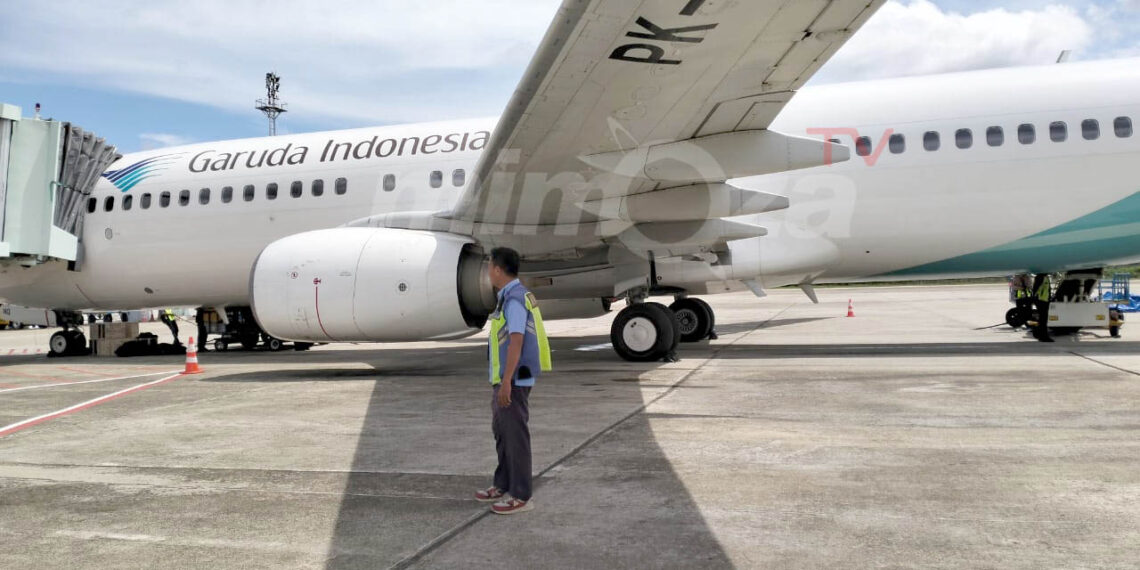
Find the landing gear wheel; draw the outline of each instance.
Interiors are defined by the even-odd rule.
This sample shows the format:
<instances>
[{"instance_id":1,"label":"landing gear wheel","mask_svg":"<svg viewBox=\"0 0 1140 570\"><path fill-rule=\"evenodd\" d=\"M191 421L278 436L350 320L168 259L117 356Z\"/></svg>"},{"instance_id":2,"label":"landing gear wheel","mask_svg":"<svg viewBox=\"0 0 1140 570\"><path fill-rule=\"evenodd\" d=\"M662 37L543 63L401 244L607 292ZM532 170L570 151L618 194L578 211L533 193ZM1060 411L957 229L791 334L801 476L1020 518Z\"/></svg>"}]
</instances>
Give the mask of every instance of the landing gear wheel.
<instances>
[{"instance_id":1,"label":"landing gear wheel","mask_svg":"<svg viewBox=\"0 0 1140 570\"><path fill-rule=\"evenodd\" d=\"M79 330L66 330L54 333L49 340L49 346L50 354L54 356L71 356L87 354L87 339Z\"/></svg>"},{"instance_id":2,"label":"landing gear wheel","mask_svg":"<svg viewBox=\"0 0 1140 570\"><path fill-rule=\"evenodd\" d=\"M214 350L220 352L224 352L228 350L228 342L222 339L218 339L214 341Z\"/></svg>"},{"instance_id":3,"label":"landing gear wheel","mask_svg":"<svg viewBox=\"0 0 1140 570\"><path fill-rule=\"evenodd\" d=\"M310 349L313 345L312 343L298 342L294 342L294 351L306 351Z\"/></svg>"},{"instance_id":4,"label":"landing gear wheel","mask_svg":"<svg viewBox=\"0 0 1140 570\"><path fill-rule=\"evenodd\" d=\"M284 344L281 340L274 338L269 338L265 344L266 348L272 351L279 351L283 349Z\"/></svg>"},{"instance_id":5,"label":"landing gear wheel","mask_svg":"<svg viewBox=\"0 0 1140 570\"><path fill-rule=\"evenodd\" d=\"M49 347L50 353L56 356L66 356L69 352L69 345L70 341L67 334L64 331L53 333L49 340Z\"/></svg>"},{"instance_id":6,"label":"landing gear wheel","mask_svg":"<svg viewBox=\"0 0 1140 570\"><path fill-rule=\"evenodd\" d=\"M1017 308L1013 308L1006 312L1005 319L1006 323L1015 330L1020 328L1026 325L1028 319L1024 312Z\"/></svg>"},{"instance_id":7,"label":"landing gear wheel","mask_svg":"<svg viewBox=\"0 0 1140 570\"><path fill-rule=\"evenodd\" d=\"M255 336L249 336L245 337L242 337L240 341L242 347L246 350L252 350L256 348L258 344L258 338Z\"/></svg>"},{"instance_id":8,"label":"landing gear wheel","mask_svg":"<svg viewBox=\"0 0 1140 570\"><path fill-rule=\"evenodd\" d=\"M711 307L697 299L689 298L684 298L676 301L669 307L676 315L679 324L677 329L680 335L680 342L689 343L698 342L707 338L713 330L713 317Z\"/></svg>"},{"instance_id":9,"label":"landing gear wheel","mask_svg":"<svg viewBox=\"0 0 1140 570\"><path fill-rule=\"evenodd\" d=\"M703 306L708 311L709 317L709 326L710 330L707 338L710 340L716 340L719 338L715 330L716 319L715 312L709 304L702 299L697 298L693 298L693 301Z\"/></svg>"},{"instance_id":10,"label":"landing gear wheel","mask_svg":"<svg viewBox=\"0 0 1140 570\"><path fill-rule=\"evenodd\" d=\"M654 303L641 303L628 306L619 313L611 325L611 340L615 351L623 359L633 362L649 362L658 360L668 355L676 346L674 342L679 336L675 331L676 318L662 305Z\"/></svg>"},{"instance_id":11,"label":"landing gear wheel","mask_svg":"<svg viewBox=\"0 0 1140 570\"><path fill-rule=\"evenodd\" d=\"M677 315L673 311L663 304L654 302L647 302L646 304L658 308L661 312L665 313L667 317L672 323L671 331L672 337L669 347L669 352L663 357L671 360L669 361L675 361L675 352L681 341L681 335L679 331L680 324Z\"/></svg>"}]
</instances>

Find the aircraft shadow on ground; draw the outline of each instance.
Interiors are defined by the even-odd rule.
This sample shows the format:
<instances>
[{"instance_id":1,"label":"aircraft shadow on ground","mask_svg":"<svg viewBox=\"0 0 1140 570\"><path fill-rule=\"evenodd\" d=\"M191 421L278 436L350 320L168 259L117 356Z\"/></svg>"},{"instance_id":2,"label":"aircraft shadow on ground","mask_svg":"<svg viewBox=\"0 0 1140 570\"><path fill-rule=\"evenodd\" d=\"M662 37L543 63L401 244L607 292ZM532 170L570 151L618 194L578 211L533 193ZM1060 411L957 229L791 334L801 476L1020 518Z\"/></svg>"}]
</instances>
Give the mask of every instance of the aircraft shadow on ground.
<instances>
[{"instance_id":1,"label":"aircraft shadow on ground","mask_svg":"<svg viewBox=\"0 0 1140 570\"><path fill-rule=\"evenodd\" d=\"M375 380L363 417L327 555L326 569L386 568L416 554L417 564L435 567L635 567L662 560L675 567L725 567L732 566L686 488L657 443L647 416L638 412L583 449L568 453L645 403L641 386L665 387L660 380L647 381L643 376L663 363L626 363L609 351L580 352L573 349L609 341L606 336L552 338L557 370L541 380L531 399L536 464L536 511L506 520L496 516L470 521L488 508L472 500L471 493L490 484L491 471L455 463L453 468L416 470L416 463L468 462L472 454L455 451L459 446L488 461L494 457L484 345L340 350L270 353L253 352L217 353L201 359L208 373L210 364L274 364L282 368L202 377L200 382L354 382ZM508 524L518 549L504 562L503 524ZM569 399L588 405L608 406L604 415L594 414L560 403ZM428 552L418 551L445 532L465 524L469 525ZM415 459L400 438L425 443L414 454L440 454L448 457ZM545 473L555 464L586 476L551 478ZM408 434L417 425L423 433Z\"/></svg>"},{"instance_id":2,"label":"aircraft shadow on ground","mask_svg":"<svg viewBox=\"0 0 1140 570\"><path fill-rule=\"evenodd\" d=\"M535 511L507 520L490 514L472 521L489 507L467 499L449 522L409 543L393 545L385 530L404 509L367 493L387 463L373 444L386 436L387 416L400 411L379 382L371 397L328 552L327 570L388 567L401 561L431 567L555 568L560 567L637 567L649 561L669 560L678 567L726 567L731 565L686 488L673 471L643 413L633 416L592 444L564 459L559 466L588 474L580 477L546 478L550 463L536 465ZM464 497L489 484L491 472L481 476L447 477L448 495ZM543 385L532 396L532 429L535 433L536 455L551 438L537 436L552 419L543 417ZM630 410L640 405L639 389L634 383L606 382L607 390L631 399ZM485 448L489 457L494 453L488 412L482 433L470 434L471 443ZM413 421L448 422L452 412L441 408ZM445 531L459 531L427 552L418 552ZM612 452L598 451L613 446L637 451L614 461ZM547 386L560 379L547 378Z\"/></svg>"}]
</instances>

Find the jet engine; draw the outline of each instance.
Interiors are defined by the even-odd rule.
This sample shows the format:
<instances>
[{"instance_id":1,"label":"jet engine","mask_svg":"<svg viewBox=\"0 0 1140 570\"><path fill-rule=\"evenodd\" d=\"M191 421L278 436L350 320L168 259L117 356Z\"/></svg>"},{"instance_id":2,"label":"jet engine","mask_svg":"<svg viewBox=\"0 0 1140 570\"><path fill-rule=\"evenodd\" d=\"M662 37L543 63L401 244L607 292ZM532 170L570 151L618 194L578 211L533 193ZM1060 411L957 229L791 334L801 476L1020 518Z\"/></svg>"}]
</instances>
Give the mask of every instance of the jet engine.
<instances>
[{"instance_id":1,"label":"jet engine","mask_svg":"<svg viewBox=\"0 0 1140 570\"><path fill-rule=\"evenodd\" d=\"M272 243L263 250L253 265L250 282L252 306L256 320L267 333L278 339L313 342L349 341L388 342L455 339L481 331L496 301L487 274L488 266L481 251L466 238L446 233L379 228L337 228L295 234Z\"/></svg>"}]
</instances>

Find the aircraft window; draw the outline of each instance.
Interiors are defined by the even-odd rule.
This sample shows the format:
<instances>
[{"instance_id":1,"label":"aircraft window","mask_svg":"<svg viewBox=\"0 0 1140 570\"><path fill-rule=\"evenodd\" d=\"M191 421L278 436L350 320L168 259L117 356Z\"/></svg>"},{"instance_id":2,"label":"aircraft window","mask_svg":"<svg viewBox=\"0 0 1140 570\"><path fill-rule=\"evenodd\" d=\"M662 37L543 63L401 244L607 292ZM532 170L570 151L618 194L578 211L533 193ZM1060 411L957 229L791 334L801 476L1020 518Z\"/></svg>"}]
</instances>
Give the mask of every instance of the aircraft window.
<instances>
[{"instance_id":1,"label":"aircraft window","mask_svg":"<svg viewBox=\"0 0 1140 570\"><path fill-rule=\"evenodd\" d=\"M133 206L133 195L128 194L123 197L122 209L125 211L131 210Z\"/></svg>"},{"instance_id":2,"label":"aircraft window","mask_svg":"<svg viewBox=\"0 0 1140 570\"><path fill-rule=\"evenodd\" d=\"M254 200L255 196L255 185L245 185L243 188L243 197L244 201L249 202Z\"/></svg>"},{"instance_id":3,"label":"aircraft window","mask_svg":"<svg viewBox=\"0 0 1140 570\"><path fill-rule=\"evenodd\" d=\"M862 136L864 137L858 137L855 141L855 149L858 156L868 156L871 152L871 141L870 137Z\"/></svg>"},{"instance_id":4,"label":"aircraft window","mask_svg":"<svg viewBox=\"0 0 1140 570\"><path fill-rule=\"evenodd\" d=\"M151 205L152 200L152 196L149 192L143 194L140 201L140 205L142 209L148 209Z\"/></svg>"},{"instance_id":5,"label":"aircraft window","mask_svg":"<svg viewBox=\"0 0 1140 570\"><path fill-rule=\"evenodd\" d=\"M970 149L973 143L973 134L971 129L959 129L956 133L956 144L959 149Z\"/></svg>"},{"instance_id":6,"label":"aircraft window","mask_svg":"<svg viewBox=\"0 0 1140 570\"><path fill-rule=\"evenodd\" d=\"M389 192L394 190L396 186L396 179L395 175L391 174L386 174L383 178L383 190Z\"/></svg>"},{"instance_id":7,"label":"aircraft window","mask_svg":"<svg viewBox=\"0 0 1140 570\"><path fill-rule=\"evenodd\" d=\"M314 179L311 184L311 191L313 196L322 196L324 191L324 184L323 179Z\"/></svg>"},{"instance_id":8,"label":"aircraft window","mask_svg":"<svg viewBox=\"0 0 1140 570\"><path fill-rule=\"evenodd\" d=\"M210 200L210 196L211 192L209 188L202 188L199 193L199 203L202 205L207 205Z\"/></svg>"},{"instance_id":9,"label":"aircraft window","mask_svg":"<svg viewBox=\"0 0 1140 570\"><path fill-rule=\"evenodd\" d=\"M222 203L231 203L233 196L233 188L229 186L222 187L221 197Z\"/></svg>"},{"instance_id":10,"label":"aircraft window","mask_svg":"<svg viewBox=\"0 0 1140 570\"><path fill-rule=\"evenodd\" d=\"M94 213L97 208L97 198L89 198L87 206L87 213Z\"/></svg>"},{"instance_id":11,"label":"aircraft window","mask_svg":"<svg viewBox=\"0 0 1140 570\"><path fill-rule=\"evenodd\" d=\"M338 195L344 195L347 191L347 178L338 178L335 182L335 193Z\"/></svg>"},{"instance_id":12,"label":"aircraft window","mask_svg":"<svg viewBox=\"0 0 1140 570\"><path fill-rule=\"evenodd\" d=\"M108 196L104 201L104 211L109 212L113 210L115 200L113 196Z\"/></svg>"},{"instance_id":13,"label":"aircraft window","mask_svg":"<svg viewBox=\"0 0 1140 570\"><path fill-rule=\"evenodd\" d=\"M938 132L934 131L927 131L924 136L924 148L928 151L936 151L940 149L940 136Z\"/></svg>"},{"instance_id":14,"label":"aircraft window","mask_svg":"<svg viewBox=\"0 0 1140 570\"><path fill-rule=\"evenodd\" d=\"M185 206L189 205L190 201L190 190L182 190L179 195L179 206Z\"/></svg>"},{"instance_id":15,"label":"aircraft window","mask_svg":"<svg viewBox=\"0 0 1140 570\"><path fill-rule=\"evenodd\" d=\"M1131 118L1127 117L1117 117L1114 122L1114 127L1117 138L1130 138L1133 134L1133 126Z\"/></svg>"},{"instance_id":16,"label":"aircraft window","mask_svg":"<svg viewBox=\"0 0 1140 570\"><path fill-rule=\"evenodd\" d=\"M442 187L443 175L441 171L433 171L430 175L430 184L432 188L438 188Z\"/></svg>"},{"instance_id":17,"label":"aircraft window","mask_svg":"<svg viewBox=\"0 0 1140 570\"><path fill-rule=\"evenodd\" d=\"M1051 123L1050 128L1050 137L1053 142L1063 142L1067 140L1068 133L1067 130L1067 123L1060 121Z\"/></svg>"},{"instance_id":18,"label":"aircraft window","mask_svg":"<svg viewBox=\"0 0 1140 570\"><path fill-rule=\"evenodd\" d=\"M1099 121L1093 119L1089 119L1082 122L1082 135L1085 140L1097 140L1100 136L1100 128Z\"/></svg>"},{"instance_id":19,"label":"aircraft window","mask_svg":"<svg viewBox=\"0 0 1140 570\"><path fill-rule=\"evenodd\" d=\"M992 147L1002 146L1004 143L1004 131L1002 127L995 126L987 128L987 143Z\"/></svg>"},{"instance_id":20,"label":"aircraft window","mask_svg":"<svg viewBox=\"0 0 1140 570\"><path fill-rule=\"evenodd\" d=\"M168 191L163 191L160 196L160 207L165 208L169 206L171 201L171 193Z\"/></svg>"},{"instance_id":21,"label":"aircraft window","mask_svg":"<svg viewBox=\"0 0 1140 570\"><path fill-rule=\"evenodd\" d=\"M303 183L300 181L295 181L291 183L290 193L293 198L300 198L303 194Z\"/></svg>"},{"instance_id":22,"label":"aircraft window","mask_svg":"<svg viewBox=\"0 0 1140 570\"><path fill-rule=\"evenodd\" d=\"M269 200L273 200L277 198L278 192L278 183L269 183L266 187L266 198Z\"/></svg>"},{"instance_id":23,"label":"aircraft window","mask_svg":"<svg viewBox=\"0 0 1140 570\"><path fill-rule=\"evenodd\" d=\"M1021 144L1027 145L1035 143L1036 139L1036 134L1034 125L1030 124L1021 124L1018 129L1018 139Z\"/></svg>"},{"instance_id":24,"label":"aircraft window","mask_svg":"<svg viewBox=\"0 0 1140 570\"><path fill-rule=\"evenodd\" d=\"M454 186L461 187L465 185L466 179L466 174L464 169L457 169L453 171L453 177L452 181Z\"/></svg>"},{"instance_id":25,"label":"aircraft window","mask_svg":"<svg viewBox=\"0 0 1140 570\"><path fill-rule=\"evenodd\" d=\"M899 134L892 134L889 139L889 147L892 154L900 154L906 151L906 144L905 135Z\"/></svg>"}]
</instances>

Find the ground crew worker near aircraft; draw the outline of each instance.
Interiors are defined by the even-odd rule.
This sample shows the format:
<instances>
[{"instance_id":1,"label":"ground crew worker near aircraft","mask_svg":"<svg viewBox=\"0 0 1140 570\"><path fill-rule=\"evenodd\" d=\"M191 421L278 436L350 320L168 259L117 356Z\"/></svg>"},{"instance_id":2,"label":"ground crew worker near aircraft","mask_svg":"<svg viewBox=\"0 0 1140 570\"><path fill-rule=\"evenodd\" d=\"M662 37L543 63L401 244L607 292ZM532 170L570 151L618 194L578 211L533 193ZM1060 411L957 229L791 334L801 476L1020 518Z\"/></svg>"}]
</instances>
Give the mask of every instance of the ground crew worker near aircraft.
<instances>
[{"instance_id":1,"label":"ground crew worker near aircraft","mask_svg":"<svg viewBox=\"0 0 1140 570\"><path fill-rule=\"evenodd\" d=\"M178 336L179 334L179 330L176 317L173 311L169 309L166 309L160 312L160 319L170 330L173 337L175 346L182 346Z\"/></svg>"},{"instance_id":2,"label":"ground crew worker near aircraft","mask_svg":"<svg viewBox=\"0 0 1140 570\"><path fill-rule=\"evenodd\" d=\"M550 351L538 305L534 297L518 280L520 257L514 249L497 248L491 251L490 280L498 292L497 308L492 316L489 338L490 380L492 387L492 429L495 440L498 462L492 487L476 493L476 499L485 502L495 501L491 510L498 514L512 514L532 510L532 461L529 427L529 394L539 373L551 369Z\"/></svg>"},{"instance_id":3,"label":"ground crew worker near aircraft","mask_svg":"<svg viewBox=\"0 0 1140 570\"><path fill-rule=\"evenodd\" d=\"M1024 314L1028 314L1030 309L1032 308L1034 292L1033 287L1033 278L1028 274L1017 274L1013 279L1011 286L1014 291L1014 295L1017 308Z\"/></svg>"},{"instance_id":4,"label":"ground crew worker near aircraft","mask_svg":"<svg viewBox=\"0 0 1140 570\"><path fill-rule=\"evenodd\" d=\"M1034 283L1034 303L1038 311L1037 325L1034 331L1034 335L1037 340L1043 342L1054 342L1048 329L1051 289L1050 275L1042 273L1035 276Z\"/></svg>"}]
</instances>

